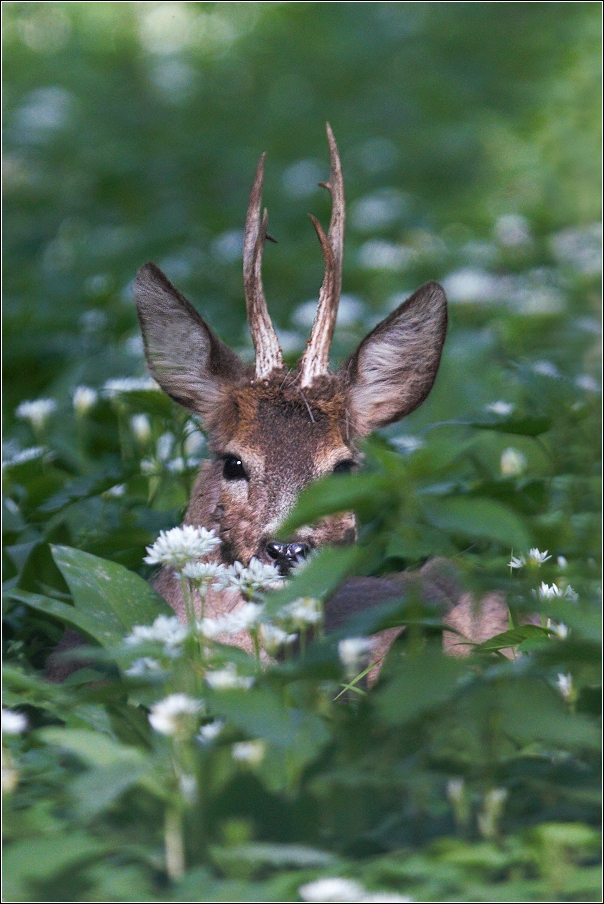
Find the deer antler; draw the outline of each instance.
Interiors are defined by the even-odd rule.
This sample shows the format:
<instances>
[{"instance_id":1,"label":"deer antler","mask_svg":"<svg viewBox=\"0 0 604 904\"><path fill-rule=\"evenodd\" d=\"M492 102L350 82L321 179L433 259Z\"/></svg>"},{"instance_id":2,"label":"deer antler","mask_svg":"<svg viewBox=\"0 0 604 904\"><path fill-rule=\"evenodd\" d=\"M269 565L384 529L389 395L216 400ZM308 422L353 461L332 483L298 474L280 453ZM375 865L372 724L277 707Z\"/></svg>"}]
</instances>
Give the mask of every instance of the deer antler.
<instances>
[{"instance_id":1,"label":"deer antler","mask_svg":"<svg viewBox=\"0 0 604 904\"><path fill-rule=\"evenodd\" d=\"M335 325L341 288L345 215L344 188L338 149L330 126L327 122L326 127L329 145L331 166L329 182L319 184L330 191L332 198L332 211L328 235L326 236L321 226L315 218L311 218L320 242L325 263L325 273L320 292L318 307L310 338L300 364L300 387L309 387L316 377L327 373L330 347Z\"/></svg>"},{"instance_id":2,"label":"deer antler","mask_svg":"<svg viewBox=\"0 0 604 904\"><path fill-rule=\"evenodd\" d=\"M243 255L243 264L245 295L248 322L256 353L255 372L257 379L264 379L274 370L284 367L283 359L277 336L269 316L262 283L261 268L264 245L267 235L268 215L265 209L261 220L260 214L265 154L262 154L258 164L251 193L246 220Z\"/></svg>"}]
</instances>

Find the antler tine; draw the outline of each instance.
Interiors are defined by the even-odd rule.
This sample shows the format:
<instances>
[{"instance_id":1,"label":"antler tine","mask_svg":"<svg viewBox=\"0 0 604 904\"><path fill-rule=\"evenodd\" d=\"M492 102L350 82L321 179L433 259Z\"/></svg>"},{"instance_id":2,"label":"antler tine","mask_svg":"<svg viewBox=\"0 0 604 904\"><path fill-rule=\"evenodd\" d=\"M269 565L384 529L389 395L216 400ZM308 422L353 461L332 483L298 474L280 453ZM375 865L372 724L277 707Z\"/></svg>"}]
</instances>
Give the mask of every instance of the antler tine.
<instances>
[{"instance_id":1,"label":"antler tine","mask_svg":"<svg viewBox=\"0 0 604 904\"><path fill-rule=\"evenodd\" d=\"M316 219L311 217L321 244L325 265L325 273L319 296L318 308L308 344L301 361L300 370L300 386L309 387L316 377L327 373L329 354L336 319L341 288L345 216L344 186L339 155L334 135L328 122L326 128L329 145L331 166L329 181L320 185L328 189L332 197L332 213L327 237Z\"/></svg>"},{"instance_id":2,"label":"antler tine","mask_svg":"<svg viewBox=\"0 0 604 904\"><path fill-rule=\"evenodd\" d=\"M257 379L264 379L274 370L284 367L283 359L277 336L269 316L262 283L261 267L264 244L267 237L268 214L265 209L261 220L260 214L265 154L262 154L257 167L250 198L246 220L243 253L243 266L245 294L248 323L256 353L255 372Z\"/></svg>"}]
</instances>

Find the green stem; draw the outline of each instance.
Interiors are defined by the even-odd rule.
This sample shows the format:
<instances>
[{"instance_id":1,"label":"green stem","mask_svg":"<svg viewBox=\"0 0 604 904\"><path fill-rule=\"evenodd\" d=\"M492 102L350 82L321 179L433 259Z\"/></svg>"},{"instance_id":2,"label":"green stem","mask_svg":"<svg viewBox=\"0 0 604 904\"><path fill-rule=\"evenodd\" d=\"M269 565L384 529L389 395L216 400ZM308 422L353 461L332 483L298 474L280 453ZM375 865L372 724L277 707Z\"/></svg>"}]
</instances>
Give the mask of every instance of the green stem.
<instances>
[{"instance_id":1,"label":"green stem","mask_svg":"<svg viewBox=\"0 0 604 904\"><path fill-rule=\"evenodd\" d=\"M172 881L177 881L183 877L185 872L185 861L183 831L182 820L182 812L174 806L169 805L166 810L164 836L165 842L165 854L166 870L169 877Z\"/></svg>"}]
</instances>

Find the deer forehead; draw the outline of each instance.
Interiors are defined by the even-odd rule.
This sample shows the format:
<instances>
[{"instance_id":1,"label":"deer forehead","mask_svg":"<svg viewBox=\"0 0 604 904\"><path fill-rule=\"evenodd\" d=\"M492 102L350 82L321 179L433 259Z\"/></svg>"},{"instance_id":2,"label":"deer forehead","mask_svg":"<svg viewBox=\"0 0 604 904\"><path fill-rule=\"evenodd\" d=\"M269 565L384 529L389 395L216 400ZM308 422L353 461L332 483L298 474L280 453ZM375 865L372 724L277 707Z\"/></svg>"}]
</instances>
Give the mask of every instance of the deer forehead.
<instances>
[{"instance_id":1,"label":"deer forehead","mask_svg":"<svg viewBox=\"0 0 604 904\"><path fill-rule=\"evenodd\" d=\"M298 390L291 392L268 386L250 386L234 394L232 399L237 414L232 420L233 427L224 451L246 458L249 466L258 472L306 479L323 474L344 457L350 457L352 446L344 441L346 418L345 406L337 391L324 394L322 398L302 397Z\"/></svg>"}]
</instances>

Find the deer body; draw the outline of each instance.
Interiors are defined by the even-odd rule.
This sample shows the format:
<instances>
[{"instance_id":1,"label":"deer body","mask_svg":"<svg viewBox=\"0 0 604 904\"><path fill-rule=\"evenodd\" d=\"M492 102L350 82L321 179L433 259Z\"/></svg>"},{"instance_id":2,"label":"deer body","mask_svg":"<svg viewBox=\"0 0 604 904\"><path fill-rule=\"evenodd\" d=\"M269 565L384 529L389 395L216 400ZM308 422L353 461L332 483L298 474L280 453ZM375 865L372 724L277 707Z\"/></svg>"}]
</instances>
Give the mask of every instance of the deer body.
<instances>
[{"instance_id":1,"label":"deer body","mask_svg":"<svg viewBox=\"0 0 604 904\"><path fill-rule=\"evenodd\" d=\"M264 156L260 159L247 213L243 260L247 315L256 352L255 366L247 366L218 337L154 264L146 264L136 277L135 292L149 369L164 391L199 417L208 435L213 458L203 464L191 496L184 522L215 530L221 541L214 560L228 564L236 560L248 564L253 557L276 564L283 574L313 547L353 542L357 532L353 514L347 513L326 517L320 523L300 529L284 544L275 535L305 485L325 475L355 469L360 462L356 442L377 428L395 422L418 407L432 390L448 325L445 293L436 282L424 285L376 327L336 373L329 372L328 357L340 295L345 211L343 181L336 143L328 125L331 166L328 188L332 196L333 208L328 235L313 217L326 266L311 337L298 367L287 371L268 312L261 281L261 258L267 231L267 214L260 215ZM326 610L326 628L340 626L346 614L399 595L410 575L402 574L389 581L359 578L337 592ZM430 595L448 611L460 604L460 591L430 563L420 572ZM182 620L186 618L180 586L172 572L163 570L155 585ZM234 611L243 601L235 591L209 592L205 613L213 618ZM250 638L242 632L229 641L250 650ZM399 629L384 633L376 649L389 645Z\"/></svg>"}]
</instances>

